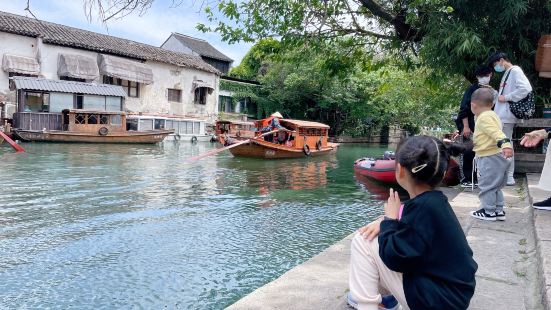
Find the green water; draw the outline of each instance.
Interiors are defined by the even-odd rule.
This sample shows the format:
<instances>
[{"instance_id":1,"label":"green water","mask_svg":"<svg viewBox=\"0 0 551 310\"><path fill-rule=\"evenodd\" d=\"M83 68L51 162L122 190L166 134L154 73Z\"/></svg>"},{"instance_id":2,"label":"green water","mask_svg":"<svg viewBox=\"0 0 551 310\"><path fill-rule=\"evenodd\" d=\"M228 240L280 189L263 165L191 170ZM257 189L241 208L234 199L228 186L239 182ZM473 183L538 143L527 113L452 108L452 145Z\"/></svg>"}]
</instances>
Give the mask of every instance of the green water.
<instances>
[{"instance_id":1,"label":"green water","mask_svg":"<svg viewBox=\"0 0 551 310\"><path fill-rule=\"evenodd\" d=\"M227 153L190 163L185 159L216 147L211 144L168 143L150 146L140 145L22 144L28 152L16 155L6 144L0 145L0 308L78 308L221 309L322 251L380 213L383 205L365 188L374 188L354 179L352 162L361 156L382 154L383 148L369 148L363 145L342 146L336 155L317 158L271 161L236 158Z\"/></svg>"}]
</instances>

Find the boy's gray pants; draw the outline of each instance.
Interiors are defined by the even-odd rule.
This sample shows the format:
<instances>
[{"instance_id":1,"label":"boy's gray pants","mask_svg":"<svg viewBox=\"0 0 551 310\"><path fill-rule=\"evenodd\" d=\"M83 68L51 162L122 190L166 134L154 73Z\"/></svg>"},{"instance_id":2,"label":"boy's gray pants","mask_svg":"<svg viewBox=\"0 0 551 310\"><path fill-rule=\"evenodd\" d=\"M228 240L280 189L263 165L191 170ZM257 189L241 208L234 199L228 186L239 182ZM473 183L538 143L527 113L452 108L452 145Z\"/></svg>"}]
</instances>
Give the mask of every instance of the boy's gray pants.
<instances>
[{"instance_id":1,"label":"boy's gray pants","mask_svg":"<svg viewBox=\"0 0 551 310\"><path fill-rule=\"evenodd\" d=\"M501 189L506 186L508 171L511 162L503 157L501 154L496 154L491 156L477 157L476 160L478 179L478 186L480 190L479 197L481 206L488 213L503 211L504 199Z\"/></svg>"}]
</instances>

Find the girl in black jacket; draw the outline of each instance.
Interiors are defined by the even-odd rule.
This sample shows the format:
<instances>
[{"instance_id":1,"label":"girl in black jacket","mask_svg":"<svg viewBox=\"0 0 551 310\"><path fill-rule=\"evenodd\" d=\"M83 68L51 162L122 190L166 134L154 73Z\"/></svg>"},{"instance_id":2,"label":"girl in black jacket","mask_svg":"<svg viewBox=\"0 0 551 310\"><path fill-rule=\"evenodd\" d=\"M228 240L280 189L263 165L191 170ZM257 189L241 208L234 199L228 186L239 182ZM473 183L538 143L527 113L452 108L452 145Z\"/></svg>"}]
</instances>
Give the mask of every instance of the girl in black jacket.
<instances>
[{"instance_id":1,"label":"girl in black jacket","mask_svg":"<svg viewBox=\"0 0 551 310\"><path fill-rule=\"evenodd\" d=\"M477 265L462 229L445 195L441 192L434 189L443 179L449 160L451 151L456 152L460 146L446 146L438 140L425 136L417 136L406 140L399 148L396 155L396 177L399 184L408 191L411 199L401 205L398 194L391 189L388 201L385 205L385 216L360 229L360 233L353 238L351 252L350 297L357 302L358 309L377 309L382 298L381 294L393 294L403 309L467 309L475 289L475 275Z\"/></svg>"}]
</instances>

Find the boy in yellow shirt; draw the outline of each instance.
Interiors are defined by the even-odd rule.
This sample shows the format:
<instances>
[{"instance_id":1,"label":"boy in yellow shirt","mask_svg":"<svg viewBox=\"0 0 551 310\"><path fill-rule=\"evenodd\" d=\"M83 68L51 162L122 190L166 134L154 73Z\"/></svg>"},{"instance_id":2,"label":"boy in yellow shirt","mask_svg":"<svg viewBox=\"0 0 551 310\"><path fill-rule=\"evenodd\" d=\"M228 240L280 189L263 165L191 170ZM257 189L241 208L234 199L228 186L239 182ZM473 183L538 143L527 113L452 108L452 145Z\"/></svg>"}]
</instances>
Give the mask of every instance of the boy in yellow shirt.
<instances>
[{"instance_id":1,"label":"boy in yellow shirt","mask_svg":"<svg viewBox=\"0 0 551 310\"><path fill-rule=\"evenodd\" d=\"M475 128L473 140L478 173L478 185L480 190L479 197L481 205L481 209L471 212L471 216L478 219L490 221L505 220L505 213L503 209L504 203L504 197L501 189L506 185L507 179L507 171L511 163L509 159L513 156L513 151L510 139L508 139L502 130L502 125L500 119L492 109L494 101L494 94L491 89L485 88L480 88L473 93L471 99L471 109L475 116Z\"/></svg>"}]
</instances>

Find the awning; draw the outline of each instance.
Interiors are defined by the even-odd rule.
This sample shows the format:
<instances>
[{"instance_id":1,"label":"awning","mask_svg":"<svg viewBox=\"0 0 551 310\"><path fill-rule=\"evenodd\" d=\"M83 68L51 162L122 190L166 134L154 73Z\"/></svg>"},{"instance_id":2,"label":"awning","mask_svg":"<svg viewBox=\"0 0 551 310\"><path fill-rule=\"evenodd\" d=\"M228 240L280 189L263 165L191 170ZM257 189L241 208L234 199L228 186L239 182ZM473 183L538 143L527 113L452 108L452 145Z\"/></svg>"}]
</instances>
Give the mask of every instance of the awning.
<instances>
[{"instance_id":1,"label":"awning","mask_svg":"<svg viewBox=\"0 0 551 310\"><path fill-rule=\"evenodd\" d=\"M8 54L3 54L2 67L5 72L14 72L24 74L35 75L39 75L40 71L40 66L38 62L35 58L21 56Z\"/></svg>"},{"instance_id":2,"label":"awning","mask_svg":"<svg viewBox=\"0 0 551 310\"><path fill-rule=\"evenodd\" d=\"M192 93L194 93L197 88L206 88L210 89L208 91L210 95L213 92L214 88L211 84L204 82L201 80L195 80L193 83L192 89Z\"/></svg>"},{"instance_id":3,"label":"awning","mask_svg":"<svg viewBox=\"0 0 551 310\"><path fill-rule=\"evenodd\" d=\"M126 92L122 87L117 85L101 84L79 82L73 81L53 80L30 77L21 77L18 76L10 78L14 83L10 83L15 89L28 90L36 90L53 92L72 93L80 94L101 95L107 96L126 97Z\"/></svg>"},{"instance_id":4,"label":"awning","mask_svg":"<svg viewBox=\"0 0 551 310\"><path fill-rule=\"evenodd\" d=\"M93 80L99 77L99 69L97 63L97 61L93 58L79 55L63 54L60 53L58 59L58 76L64 76L88 80Z\"/></svg>"},{"instance_id":5,"label":"awning","mask_svg":"<svg viewBox=\"0 0 551 310\"><path fill-rule=\"evenodd\" d=\"M99 57L99 67L101 74L113 77L136 82L146 84L153 84L153 76L152 69L142 63L108 55L100 54Z\"/></svg>"}]
</instances>

